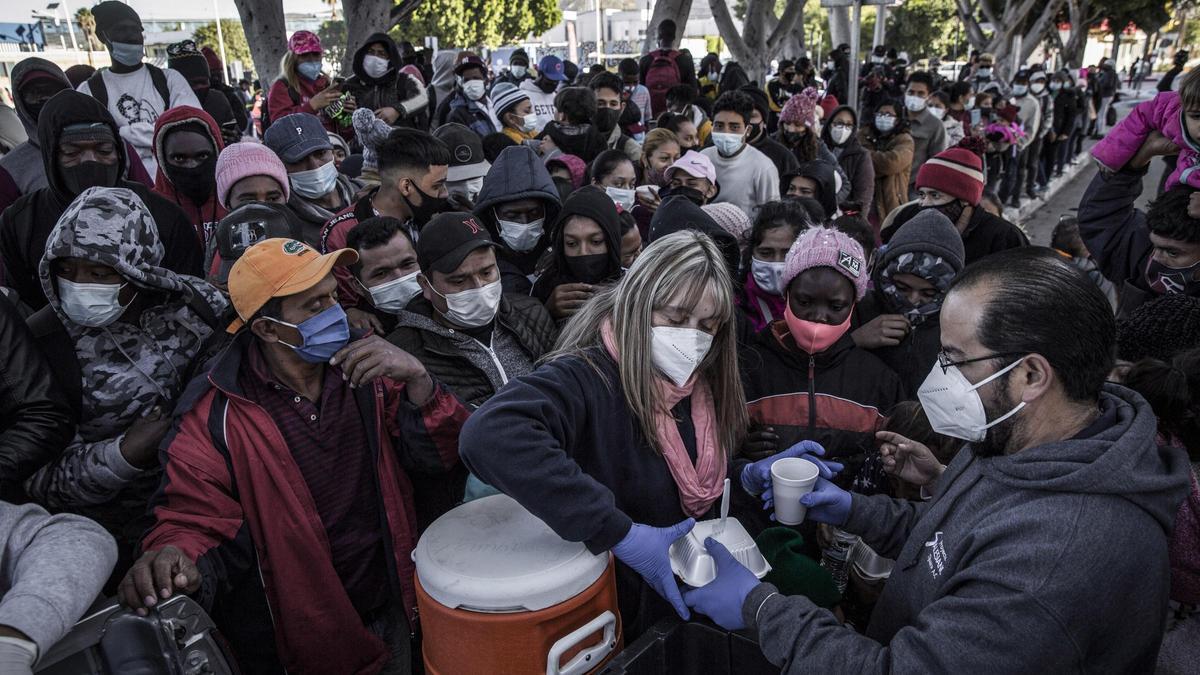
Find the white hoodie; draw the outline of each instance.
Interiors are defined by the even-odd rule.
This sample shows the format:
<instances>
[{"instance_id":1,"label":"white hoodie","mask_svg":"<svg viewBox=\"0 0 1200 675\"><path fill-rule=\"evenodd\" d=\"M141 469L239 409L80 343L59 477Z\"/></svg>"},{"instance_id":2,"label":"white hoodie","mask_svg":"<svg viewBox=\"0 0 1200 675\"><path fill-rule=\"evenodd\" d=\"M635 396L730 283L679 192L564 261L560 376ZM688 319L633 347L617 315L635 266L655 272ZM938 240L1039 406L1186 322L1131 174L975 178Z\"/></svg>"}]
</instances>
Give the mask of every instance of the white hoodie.
<instances>
[{"instance_id":1,"label":"white hoodie","mask_svg":"<svg viewBox=\"0 0 1200 675\"><path fill-rule=\"evenodd\" d=\"M535 80L528 79L521 82L518 89L529 96L534 112L538 117L538 125L535 132L540 134L547 123L555 119L557 110L555 104L556 91L547 94L535 84Z\"/></svg>"}]
</instances>

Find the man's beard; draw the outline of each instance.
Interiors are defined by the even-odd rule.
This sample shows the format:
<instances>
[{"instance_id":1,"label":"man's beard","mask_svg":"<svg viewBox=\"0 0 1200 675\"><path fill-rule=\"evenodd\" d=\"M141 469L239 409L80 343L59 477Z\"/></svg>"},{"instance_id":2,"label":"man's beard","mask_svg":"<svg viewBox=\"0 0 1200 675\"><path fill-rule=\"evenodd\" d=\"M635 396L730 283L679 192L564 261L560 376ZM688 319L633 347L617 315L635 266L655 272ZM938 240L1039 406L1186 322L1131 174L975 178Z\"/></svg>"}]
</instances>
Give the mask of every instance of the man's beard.
<instances>
[{"instance_id":1,"label":"man's beard","mask_svg":"<svg viewBox=\"0 0 1200 675\"><path fill-rule=\"evenodd\" d=\"M983 458L1000 456L1006 453L1016 432L1020 417L1019 413L1008 418L988 429L983 440L970 445L972 452L976 457ZM995 395L991 403L982 401L988 421L996 419L1007 414L1015 408L1020 403L1011 401L1007 373L996 382Z\"/></svg>"}]
</instances>

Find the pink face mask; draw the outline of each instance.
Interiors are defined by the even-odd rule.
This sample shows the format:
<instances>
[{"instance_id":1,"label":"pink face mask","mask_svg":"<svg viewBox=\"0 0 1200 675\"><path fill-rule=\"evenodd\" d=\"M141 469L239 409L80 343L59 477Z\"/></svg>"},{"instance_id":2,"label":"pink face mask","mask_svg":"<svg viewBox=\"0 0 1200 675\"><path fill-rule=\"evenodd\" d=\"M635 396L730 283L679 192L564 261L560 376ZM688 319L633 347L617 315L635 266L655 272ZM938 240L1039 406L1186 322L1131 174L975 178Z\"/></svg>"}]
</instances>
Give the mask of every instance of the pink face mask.
<instances>
[{"instance_id":1,"label":"pink face mask","mask_svg":"<svg viewBox=\"0 0 1200 675\"><path fill-rule=\"evenodd\" d=\"M786 305L784 316L790 332L797 345L807 353L813 355L824 352L840 339L849 330L853 309L848 313L846 318L841 324L835 325L808 321L796 317L792 312L789 301Z\"/></svg>"}]
</instances>

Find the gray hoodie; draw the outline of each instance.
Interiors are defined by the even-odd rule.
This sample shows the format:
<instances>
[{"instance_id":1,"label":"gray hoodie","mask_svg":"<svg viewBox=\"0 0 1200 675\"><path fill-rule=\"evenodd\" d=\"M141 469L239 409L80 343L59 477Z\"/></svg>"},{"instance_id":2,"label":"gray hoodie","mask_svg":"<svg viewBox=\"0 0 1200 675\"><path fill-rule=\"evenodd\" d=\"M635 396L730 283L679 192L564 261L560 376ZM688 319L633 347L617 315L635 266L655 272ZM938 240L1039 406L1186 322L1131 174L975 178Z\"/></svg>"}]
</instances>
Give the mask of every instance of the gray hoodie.
<instances>
[{"instance_id":1,"label":"gray hoodie","mask_svg":"<svg viewBox=\"0 0 1200 675\"><path fill-rule=\"evenodd\" d=\"M923 503L854 494L847 530L862 535L866 545L897 562L864 637L840 625L832 614L802 597L767 597L777 589L765 583L755 587L742 607L747 626L758 630L763 654L786 672L872 673L893 672L975 673L1153 672L1163 631L1169 587L1168 538L1176 511L1188 488L1189 462L1181 451L1155 445L1156 419L1149 405L1137 394L1118 386L1106 386L1101 399L1102 416L1087 437L1050 443L1005 456L978 459L965 447L948 466L931 501Z\"/></svg>"},{"instance_id":2,"label":"gray hoodie","mask_svg":"<svg viewBox=\"0 0 1200 675\"><path fill-rule=\"evenodd\" d=\"M113 538L95 523L83 517L66 514L51 515L35 504L15 505L0 500L0 625L13 627L31 638L42 655L69 631L100 593L117 559L117 551Z\"/></svg>"},{"instance_id":3,"label":"gray hoodie","mask_svg":"<svg viewBox=\"0 0 1200 675\"><path fill-rule=\"evenodd\" d=\"M14 103L17 114L26 131L27 140L0 159L0 167L10 175L20 194L27 194L48 185L43 164L43 158L38 142L37 123L19 93L14 92ZM31 72L41 71L50 77L61 80L65 88L69 88L70 84L61 68L52 62L36 57L31 57L22 60L13 67L11 80L14 84L19 83Z\"/></svg>"}]
</instances>

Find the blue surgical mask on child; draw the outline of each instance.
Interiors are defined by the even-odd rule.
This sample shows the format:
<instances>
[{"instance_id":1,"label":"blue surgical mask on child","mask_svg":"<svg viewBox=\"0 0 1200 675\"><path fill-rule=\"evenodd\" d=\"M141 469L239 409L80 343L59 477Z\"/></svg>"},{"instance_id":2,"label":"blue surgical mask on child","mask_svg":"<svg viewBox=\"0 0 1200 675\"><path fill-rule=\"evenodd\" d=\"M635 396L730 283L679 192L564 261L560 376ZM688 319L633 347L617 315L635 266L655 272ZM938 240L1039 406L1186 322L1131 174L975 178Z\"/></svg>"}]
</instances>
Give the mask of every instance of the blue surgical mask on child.
<instances>
[{"instance_id":1,"label":"blue surgical mask on child","mask_svg":"<svg viewBox=\"0 0 1200 675\"><path fill-rule=\"evenodd\" d=\"M282 320L266 317L273 322L294 328L298 331L302 339L302 345L292 345L280 339L279 342L293 349L302 360L311 363L324 363L348 344L350 335L347 316L341 306L335 303L325 310L298 324L292 324Z\"/></svg>"}]
</instances>

